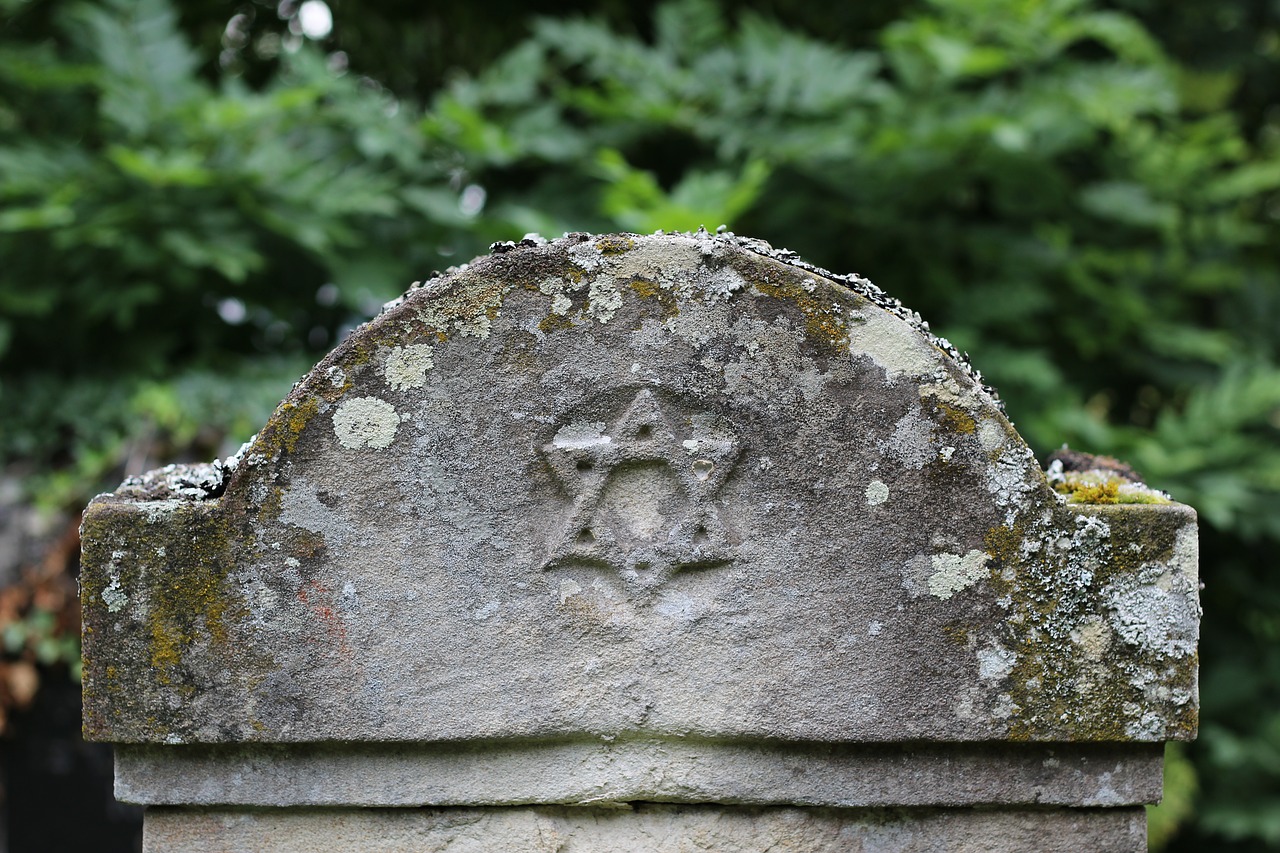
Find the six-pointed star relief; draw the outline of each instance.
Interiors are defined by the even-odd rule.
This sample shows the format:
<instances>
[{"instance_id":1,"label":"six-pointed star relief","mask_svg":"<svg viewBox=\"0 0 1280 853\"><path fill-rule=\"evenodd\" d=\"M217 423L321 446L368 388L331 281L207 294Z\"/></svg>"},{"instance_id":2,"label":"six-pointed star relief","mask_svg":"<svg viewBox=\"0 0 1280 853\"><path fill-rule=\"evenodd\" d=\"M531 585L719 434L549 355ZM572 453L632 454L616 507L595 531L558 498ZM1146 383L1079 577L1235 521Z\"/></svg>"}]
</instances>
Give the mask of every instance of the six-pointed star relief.
<instances>
[{"instance_id":1,"label":"six-pointed star relief","mask_svg":"<svg viewBox=\"0 0 1280 853\"><path fill-rule=\"evenodd\" d=\"M740 451L738 440L724 428L712 428L689 419L679 433L650 389L641 389L623 413L611 424L577 422L564 425L542 450L553 471L573 498L573 505L561 529L552 536L544 569L576 564L614 568L629 587L645 590L653 589L682 569L714 567L731 561L734 556L728 534L712 501L724 484Z\"/></svg>"}]
</instances>

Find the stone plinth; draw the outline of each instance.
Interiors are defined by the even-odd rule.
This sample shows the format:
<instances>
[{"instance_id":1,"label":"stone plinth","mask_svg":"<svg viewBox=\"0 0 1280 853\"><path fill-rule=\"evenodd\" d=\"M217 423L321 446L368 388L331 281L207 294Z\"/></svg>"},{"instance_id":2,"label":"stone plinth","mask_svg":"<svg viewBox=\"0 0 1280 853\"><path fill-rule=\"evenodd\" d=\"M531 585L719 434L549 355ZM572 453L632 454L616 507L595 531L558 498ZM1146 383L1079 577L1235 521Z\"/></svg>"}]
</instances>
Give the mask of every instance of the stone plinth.
<instances>
[{"instance_id":1,"label":"stone plinth","mask_svg":"<svg viewBox=\"0 0 1280 853\"><path fill-rule=\"evenodd\" d=\"M410 291L303 378L250 445L225 464L158 472L93 501L84 516L85 735L118 744L117 795L147 805L152 850L448 849L685 850L712 850L1143 849L1142 805L1159 798L1162 742L1195 736L1198 609L1195 512L1130 483L1107 494L1134 504L1075 504L1058 495L977 374L915 316L863 279L830 275L755 241L703 234L587 237L497 245L493 254Z\"/></svg>"}]
</instances>

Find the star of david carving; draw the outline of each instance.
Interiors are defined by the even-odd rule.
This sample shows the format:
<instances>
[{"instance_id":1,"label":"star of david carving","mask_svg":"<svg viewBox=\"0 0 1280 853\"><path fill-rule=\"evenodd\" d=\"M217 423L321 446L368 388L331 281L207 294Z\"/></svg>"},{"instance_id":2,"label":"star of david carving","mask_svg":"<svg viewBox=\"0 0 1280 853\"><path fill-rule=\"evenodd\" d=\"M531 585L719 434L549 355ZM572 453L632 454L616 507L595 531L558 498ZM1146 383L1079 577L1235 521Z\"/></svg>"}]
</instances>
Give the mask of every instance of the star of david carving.
<instances>
[{"instance_id":1,"label":"star of david carving","mask_svg":"<svg viewBox=\"0 0 1280 853\"><path fill-rule=\"evenodd\" d=\"M552 535L544 570L575 564L613 570L630 589L652 590L683 570L712 568L732 562L736 554L713 500L725 483L740 452L739 440L725 429L696 428L691 417L676 421L669 417L650 389L642 389L611 424L568 423L541 449L554 474L574 501L561 527Z\"/></svg>"}]
</instances>

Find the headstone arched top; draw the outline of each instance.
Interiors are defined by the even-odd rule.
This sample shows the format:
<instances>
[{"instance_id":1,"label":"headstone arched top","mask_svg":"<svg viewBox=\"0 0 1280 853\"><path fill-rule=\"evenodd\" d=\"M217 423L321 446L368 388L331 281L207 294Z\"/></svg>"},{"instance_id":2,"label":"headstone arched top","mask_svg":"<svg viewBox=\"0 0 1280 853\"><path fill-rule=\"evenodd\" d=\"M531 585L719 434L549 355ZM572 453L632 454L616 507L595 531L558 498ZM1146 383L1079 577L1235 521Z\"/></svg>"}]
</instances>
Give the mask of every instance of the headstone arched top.
<instances>
[{"instance_id":1,"label":"headstone arched top","mask_svg":"<svg viewBox=\"0 0 1280 853\"><path fill-rule=\"evenodd\" d=\"M863 279L831 275L756 241L702 232L691 235L615 235L498 245L492 254L406 293L308 373L227 471L222 493L158 476L97 499L85 516L86 732L97 739L143 743L392 741L422 742L641 737L752 741L1151 741L1189 737L1195 730L1196 591L1194 513L1181 505L1087 506L1063 504L993 397L963 361L912 314Z\"/></svg>"}]
</instances>

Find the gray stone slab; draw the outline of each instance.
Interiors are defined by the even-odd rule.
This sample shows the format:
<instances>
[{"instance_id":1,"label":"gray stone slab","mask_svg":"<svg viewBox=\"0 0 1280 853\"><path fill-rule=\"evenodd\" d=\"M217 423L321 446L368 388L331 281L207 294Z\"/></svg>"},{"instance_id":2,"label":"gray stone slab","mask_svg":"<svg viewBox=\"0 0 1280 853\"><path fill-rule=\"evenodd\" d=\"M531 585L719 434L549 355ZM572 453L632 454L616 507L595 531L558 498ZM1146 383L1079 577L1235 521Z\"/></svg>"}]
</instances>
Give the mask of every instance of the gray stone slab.
<instances>
[{"instance_id":1,"label":"gray stone slab","mask_svg":"<svg viewBox=\"0 0 1280 853\"><path fill-rule=\"evenodd\" d=\"M786 808L726 808L648 804L628 809L559 808L265 811L251 812L148 809L145 820L144 853L398 853L691 853L711 850L720 853L1078 853L1145 853L1145 815L1142 809L976 811L972 810L886 811Z\"/></svg>"},{"instance_id":2,"label":"gray stone slab","mask_svg":"<svg viewBox=\"0 0 1280 853\"><path fill-rule=\"evenodd\" d=\"M669 738L808 742L997 741L1156 742L1195 734L1198 617L1195 512L1184 506L1066 506L987 390L914 316L859 278L831 276L751 241L704 235L573 237L503 250L413 291L351 337L301 381L220 483L220 475L157 477L95 500L84 515L85 735L123 743L488 742L514 739Z\"/></svg>"},{"instance_id":3,"label":"gray stone slab","mask_svg":"<svg viewBox=\"0 0 1280 853\"><path fill-rule=\"evenodd\" d=\"M240 748L213 747L119 747L117 753L116 798L145 805L382 806L630 803L640 801L847 806L961 806L994 804L1112 806L1154 803L1161 798L1163 747L1156 745L1003 744L838 746L787 744L728 744L664 741L449 746Z\"/></svg>"}]
</instances>

